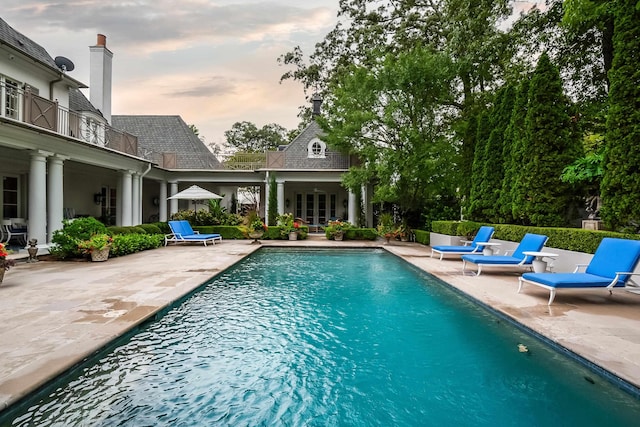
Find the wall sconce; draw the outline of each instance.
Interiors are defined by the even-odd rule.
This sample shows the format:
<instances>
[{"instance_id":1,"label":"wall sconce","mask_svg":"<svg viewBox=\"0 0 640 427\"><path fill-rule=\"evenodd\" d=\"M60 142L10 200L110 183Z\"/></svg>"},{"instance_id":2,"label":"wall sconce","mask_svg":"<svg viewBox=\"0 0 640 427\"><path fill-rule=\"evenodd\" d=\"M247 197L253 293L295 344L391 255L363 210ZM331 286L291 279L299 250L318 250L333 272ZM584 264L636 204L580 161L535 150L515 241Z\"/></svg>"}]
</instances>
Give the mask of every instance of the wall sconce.
<instances>
[{"instance_id":1,"label":"wall sconce","mask_svg":"<svg viewBox=\"0 0 640 427\"><path fill-rule=\"evenodd\" d=\"M347 199L344 199L343 202L343 207L346 209L348 207L348 203Z\"/></svg>"},{"instance_id":2,"label":"wall sconce","mask_svg":"<svg viewBox=\"0 0 640 427\"><path fill-rule=\"evenodd\" d=\"M160 202L159 203L159 199L158 197L154 197L152 200L153 207L154 206L159 206Z\"/></svg>"},{"instance_id":3,"label":"wall sconce","mask_svg":"<svg viewBox=\"0 0 640 427\"><path fill-rule=\"evenodd\" d=\"M285 207L288 208L289 208L290 204L290 200L288 199L286 199L285 202Z\"/></svg>"},{"instance_id":4,"label":"wall sconce","mask_svg":"<svg viewBox=\"0 0 640 427\"><path fill-rule=\"evenodd\" d=\"M101 205L102 203L102 193L95 193L93 197L94 199L94 203L97 205Z\"/></svg>"}]
</instances>

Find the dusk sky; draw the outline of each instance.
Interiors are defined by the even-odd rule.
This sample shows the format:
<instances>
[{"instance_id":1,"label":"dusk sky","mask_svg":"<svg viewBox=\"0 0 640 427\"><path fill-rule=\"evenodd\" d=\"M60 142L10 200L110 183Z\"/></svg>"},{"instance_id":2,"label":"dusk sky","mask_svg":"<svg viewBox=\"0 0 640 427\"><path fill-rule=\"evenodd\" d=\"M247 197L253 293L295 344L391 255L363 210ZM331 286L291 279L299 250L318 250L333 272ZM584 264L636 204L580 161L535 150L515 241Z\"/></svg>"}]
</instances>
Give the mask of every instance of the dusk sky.
<instances>
[{"instance_id":1,"label":"dusk sky","mask_svg":"<svg viewBox=\"0 0 640 427\"><path fill-rule=\"evenodd\" d=\"M189 124L195 124L207 144L224 142L224 131L239 121L251 121L259 127L269 123L276 123L293 130L298 124L298 108L305 103L302 84L289 80L279 84L280 76L288 69L278 65L277 58L299 44L307 56L335 25L339 0L115 0L69 0L47 1L25 0L3 0L1 16L11 26L44 47L52 57L65 56L74 62L76 69L68 74L89 86L89 46L95 45L98 33L107 36L107 47L114 53L112 114L143 115L180 115ZM516 12L529 9L534 2L522 1L515 3Z\"/></svg>"},{"instance_id":2,"label":"dusk sky","mask_svg":"<svg viewBox=\"0 0 640 427\"><path fill-rule=\"evenodd\" d=\"M31 0L3 0L2 17L9 25L45 48L52 57L64 56L74 61L75 69L69 75L89 85L89 46L95 45L98 32L107 36L107 46L113 53L113 114L141 114L180 115L189 124L194 124L208 143L224 141L223 133L238 121L251 121L260 127L268 123L277 123L291 130L298 125L297 108L305 103L301 84L289 80L279 84L279 78L287 69L277 64L277 58L299 44L306 54L335 26L338 0L252 0L131 0L127 1L85 0L36 1Z\"/></svg>"}]
</instances>

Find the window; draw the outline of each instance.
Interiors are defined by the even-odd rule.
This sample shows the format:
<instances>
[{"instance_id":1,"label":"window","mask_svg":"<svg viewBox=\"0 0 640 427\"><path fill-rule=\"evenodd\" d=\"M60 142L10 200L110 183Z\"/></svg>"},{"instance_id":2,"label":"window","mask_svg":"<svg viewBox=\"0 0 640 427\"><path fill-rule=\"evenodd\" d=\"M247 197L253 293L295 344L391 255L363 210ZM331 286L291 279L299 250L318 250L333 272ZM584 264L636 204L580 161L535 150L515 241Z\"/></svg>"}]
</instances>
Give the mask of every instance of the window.
<instances>
[{"instance_id":1,"label":"window","mask_svg":"<svg viewBox=\"0 0 640 427\"><path fill-rule=\"evenodd\" d=\"M308 150L308 158L325 158L326 144L317 138L313 138L309 143L307 148Z\"/></svg>"},{"instance_id":2,"label":"window","mask_svg":"<svg viewBox=\"0 0 640 427\"><path fill-rule=\"evenodd\" d=\"M20 105L19 88L19 83L6 77L1 77L2 88L3 108L2 115L6 117L18 120L19 119Z\"/></svg>"},{"instance_id":3,"label":"window","mask_svg":"<svg viewBox=\"0 0 640 427\"><path fill-rule=\"evenodd\" d=\"M18 178L14 177L4 176L2 184L3 200L3 218L13 218L18 217Z\"/></svg>"}]
</instances>

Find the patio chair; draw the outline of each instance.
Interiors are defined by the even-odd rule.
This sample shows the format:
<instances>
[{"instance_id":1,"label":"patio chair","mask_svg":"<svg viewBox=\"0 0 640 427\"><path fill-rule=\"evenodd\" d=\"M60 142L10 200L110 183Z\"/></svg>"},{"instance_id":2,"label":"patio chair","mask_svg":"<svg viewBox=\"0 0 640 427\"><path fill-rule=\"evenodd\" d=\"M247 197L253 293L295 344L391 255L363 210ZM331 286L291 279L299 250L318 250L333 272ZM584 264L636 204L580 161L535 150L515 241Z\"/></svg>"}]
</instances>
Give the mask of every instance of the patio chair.
<instances>
[{"instance_id":1,"label":"patio chair","mask_svg":"<svg viewBox=\"0 0 640 427\"><path fill-rule=\"evenodd\" d=\"M476 275L480 275L483 266L491 266L517 268L532 268L532 263L535 257L525 255L524 252L537 252L541 250L545 244L548 238L547 236L527 233L514 251L512 255L492 255L488 256L472 254L462 256L463 264L463 272L465 272L466 262L478 265L478 269Z\"/></svg>"},{"instance_id":2,"label":"patio chair","mask_svg":"<svg viewBox=\"0 0 640 427\"><path fill-rule=\"evenodd\" d=\"M431 258L436 253L440 253L440 260L442 260L444 255L461 255L477 253L480 254L483 250L483 246L478 244L479 243L488 242L494 234L494 227L488 226L482 226L480 228L471 242L462 246L450 245L440 245L432 247Z\"/></svg>"},{"instance_id":3,"label":"patio chair","mask_svg":"<svg viewBox=\"0 0 640 427\"><path fill-rule=\"evenodd\" d=\"M17 240L18 244L22 245L26 245L27 239L27 230L26 221L21 218L14 218L9 220L2 220L2 241L8 243L12 240Z\"/></svg>"},{"instance_id":4,"label":"patio chair","mask_svg":"<svg viewBox=\"0 0 640 427\"><path fill-rule=\"evenodd\" d=\"M168 224L172 232L172 233L165 235L165 247L169 242L180 243L203 243L205 247L208 241L215 245L215 241L222 241L222 238L220 234L199 234L199 232L193 230L189 222L185 220L176 220L174 221L168 221Z\"/></svg>"},{"instance_id":5,"label":"patio chair","mask_svg":"<svg viewBox=\"0 0 640 427\"><path fill-rule=\"evenodd\" d=\"M567 289L596 290L606 289L611 294L614 289L627 289L632 288L637 291L639 287L632 287L628 286L631 276L639 274L633 272L640 258L640 241L614 238L603 238L588 266L580 263L572 273L526 273L519 278L519 284L518 293L522 290L524 282L550 290L548 305L553 303L557 289ZM585 272L578 272L582 267L586 267Z\"/></svg>"}]
</instances>

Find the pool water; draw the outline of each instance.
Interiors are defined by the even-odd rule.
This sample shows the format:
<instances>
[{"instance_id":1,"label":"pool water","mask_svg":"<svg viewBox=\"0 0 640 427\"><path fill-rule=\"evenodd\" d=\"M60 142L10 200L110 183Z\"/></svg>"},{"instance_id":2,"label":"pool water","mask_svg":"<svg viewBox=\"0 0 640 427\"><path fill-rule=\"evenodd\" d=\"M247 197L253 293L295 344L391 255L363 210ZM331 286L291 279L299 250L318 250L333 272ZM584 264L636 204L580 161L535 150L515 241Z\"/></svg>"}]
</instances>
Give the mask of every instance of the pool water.
<instances>
[{"instance_id":1,"label":"pool water","mask_svg":"<svg viewBox=\"0 0 640 427\"><path fill-rule=\"evenodd\" d=\"M296 251L264 249L213 279L205 288L133 336L75 376L57 384L47 396L33 399L7 425L70 426L80 425L103 426L202 426L221 425L244 426L274 425L297 426L438 426L446 424L459 426L638 425L640 402L601 378L452 291L447 286L383 251Z\"/></svg>"}]
</instances>

